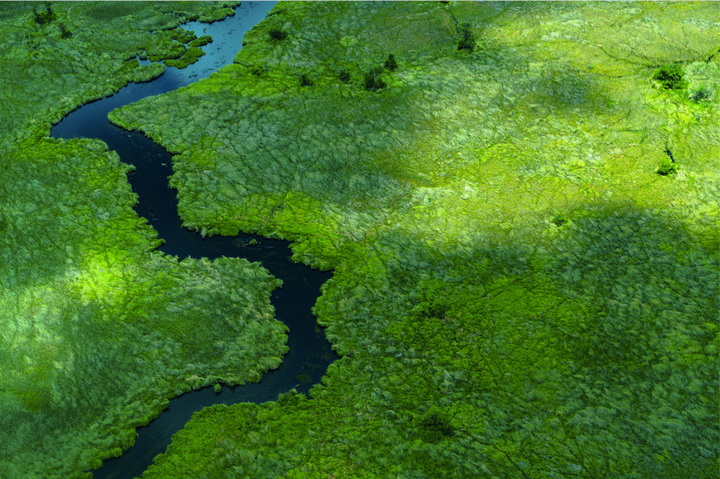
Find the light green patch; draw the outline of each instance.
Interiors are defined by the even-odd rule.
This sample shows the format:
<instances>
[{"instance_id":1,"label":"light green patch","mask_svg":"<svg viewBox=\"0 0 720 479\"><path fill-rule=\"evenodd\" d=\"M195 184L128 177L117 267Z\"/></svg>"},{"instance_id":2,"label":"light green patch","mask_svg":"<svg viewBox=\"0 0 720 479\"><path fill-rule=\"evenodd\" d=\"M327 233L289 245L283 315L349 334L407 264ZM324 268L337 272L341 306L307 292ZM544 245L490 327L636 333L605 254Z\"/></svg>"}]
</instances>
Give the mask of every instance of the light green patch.
<instances>
[{"instance_id":1,"label":"light green patch","mask_svg":"<svg viewBox=\"0 0 720 479\"><path fill-rule=\"evenodd\" d=\"M144 131L175 154L171 185L178 190L183 224L204 234L234 234L239 230L292 239L294 260L336 271L313 310L337 351L346 356L331 366L310 400L291 393L263 406L213 407L196 416L146 476L176 478L178 470L216 471L222 477L400 477L508 477L532 472L587 476L703 477L717 470L716 402L718 249L719 143L717 102L692 99L689 92L657 90L649 80L659 64L684 63L690 88L715 87L716 62L706 63L720 45L712 3L450 3L300 2L281 4L247 35L234 64L182 91L150 98L111 113L113 123ZM108 301L120 292L116 258L85 254L82 297ZM363 77L393 53L400 69L381 73L388 88L366 91ZM459 25L467 22L476 38L475 51L458 51ZM162 303L176 280L166 279L157 297L131 304L139 309ZM182 378L187 387L219 382L189 369ZM677 175L656 175L657 164L670 156L676 158ZM286 41L269 41L270 27L288 32ZM313 87L299 86L303 73L313 78ZM179 326L167 336L180 338L186 330ZM341 68L351 76L346 83L338 79Z\"/></svg>"}]
</instances>

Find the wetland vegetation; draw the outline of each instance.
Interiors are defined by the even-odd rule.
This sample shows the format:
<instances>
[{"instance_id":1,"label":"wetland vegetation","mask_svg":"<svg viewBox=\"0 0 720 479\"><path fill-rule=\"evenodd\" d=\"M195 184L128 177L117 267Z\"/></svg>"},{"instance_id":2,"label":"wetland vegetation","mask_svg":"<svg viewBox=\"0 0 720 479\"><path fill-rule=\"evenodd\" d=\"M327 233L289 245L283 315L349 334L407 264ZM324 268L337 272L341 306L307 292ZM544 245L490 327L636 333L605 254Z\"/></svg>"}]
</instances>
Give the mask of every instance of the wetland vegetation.
<instances>
[{"instance_id":1,"label":"wetland vegetation","mask_svg":"<svg viewBox=\"0 0 720 479\"><path fill-rule=\"evenodd\" d=\"M140 130L174 154L172 178L184 225L208 236L246 232L292 240L293 261L333 272L313 310L340 356L308 396L291 391L274 402L211 406L197 413L142 478L358 478L577 477L678 478L715 477L718 469L718 312L720 308L720 63L716 5L708 3L546 2L282 2L246 37L234 63L194 85L116 109L109 120L129 130ZM0 460L15 477L89 477L83 472L133 444L135 429L159 413L169 397L197 386L254 381L279 363L286 348L284 325L274 320L268 294L281 283L256 264L235 258L177 261L156 251L158 235L135 213L125 165L99 140L49 140L50 124L84 102L107 95L129 81L149 75L135 56L181 61L197 41L176 27L189 18L217 19L234 3L88 4L0 4L4 48L0 134L0 364ZM36 16L49 11L58 17L39 23ZM73 35L64 39L60 21Z\"/></svg>"}]
</instances>

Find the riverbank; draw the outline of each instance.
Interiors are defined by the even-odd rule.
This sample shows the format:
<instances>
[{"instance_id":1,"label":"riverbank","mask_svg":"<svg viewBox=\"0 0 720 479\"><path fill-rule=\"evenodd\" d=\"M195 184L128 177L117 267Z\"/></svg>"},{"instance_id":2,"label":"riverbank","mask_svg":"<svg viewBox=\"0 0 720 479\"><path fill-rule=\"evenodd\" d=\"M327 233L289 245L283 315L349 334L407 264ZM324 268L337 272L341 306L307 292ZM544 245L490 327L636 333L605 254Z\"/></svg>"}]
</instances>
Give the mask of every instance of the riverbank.
<instances>
[{"instance_id":1,"label":"riverbank","mask_svg":"<svg viewBox=\"0 0 720 479\"><path fill-rule=\"evenodd\" d=\"M702 5L675 10L673 5L547 3L494 5L466 3L283 3L250 35L234 64L196 85L112 112L113 123L144 132L176 154L172 185L178 189L183 224L211 236L246 231L293 240L293 260L335 272L314 309L341 359L333 364L309 400L288 398L285 403L211 408L197 415L143 477L179 477L190 468L256 477L465 477L548 473L586 477L653 473L654 477L694 477L717 467L713 459L696 462L701 447L715 450L714 412L703 405L715 402L717 345L718 217L705 200L717 197L717 128L707 123L719 115L715 104L692 99L691 91L669 91L653 85L652 74L663 63L681 63L691 89L717 77L717 63L707 61L719 43ZM671 152L684 174L660 175L657 166ZM666 41L679 35L681 23L693 45ZM691 361L679 351L679 343L699 352ZM689 421L686 410L700 410L700 422ZM673 434L677 422L693 432ZM398 69L389 68L392 53Z\"/></svg>"}]
</instances>

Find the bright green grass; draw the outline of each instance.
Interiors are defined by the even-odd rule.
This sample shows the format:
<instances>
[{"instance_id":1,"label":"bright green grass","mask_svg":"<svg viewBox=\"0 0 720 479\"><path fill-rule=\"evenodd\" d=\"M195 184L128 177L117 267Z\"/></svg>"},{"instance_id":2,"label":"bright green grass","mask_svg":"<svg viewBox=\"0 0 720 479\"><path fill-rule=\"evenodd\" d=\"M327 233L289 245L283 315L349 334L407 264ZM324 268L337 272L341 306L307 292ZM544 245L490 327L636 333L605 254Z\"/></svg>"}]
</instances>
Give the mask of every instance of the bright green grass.
<instances>
[{"instance_id":1,"label":"bright green grass","mask_svg":"<svg viewBox=\"0 0 720 479\"><path fill-rule=\"evenodd\" d=\"M269 292L282 284L258 264L237 258L180 261L153 250L161 243L155 231L131 209L137 200L126 179L130 168L98 140L53 140L48 137L51 124L83 102L112 93L129 80L148 80L164 71L156 65L141 68L136 60L126 62L149 44L167 45L174 31L151 32L145 25L176 27L179 21L214 14L229 3L184 4L185 13L175 16L156 11L156 4L108 5L73 3L51 4L59 18L42 27L32 21L32 7L44 8L44 4L14 3L0 4L0 27L2 31L0 144L0 479L89 477L83 471L99 467L103 459L118 455L135 442L135 428L146 424L166 407L168 399L194 388L220 383L235 384L258 380L263 372L278 366L286 350L286 326L275 320ZM60 38L60 22L74 33L71 39Z\"/></svg>"},{"instance_id":2,"label":"bright green grass","mask_svg":"<svg viewBox=\"0 0 720 479\"><path fill-rule=\"evenodd\" d=\"M347 357L332 365L310 401L287 398L281 404L218 406L198 413L144 478L183 477L190 469L198 477L326 478L331 477L535 477L711 477L718 466L717 400L720 160L717 93L720 89L720 67L710 58L720 45L715 6L708 3L469 3L279 3L267 19L247 34L233 65L187 89L144 100L111 113L111 121L130 129L140 129L175 153L172 185L178 189L183 223L206 234L234 234L239 230L293 239L294 260L335 272L314 309L336 350ZM658 64L682 62L690 86L688 91L658 90L650 79ZM399 70L379 73L389 87L372 93L363 89L364 74L394 53ZM456 25L469 22L477 43L474 53L459 52ZM680 167L670 176L655 174L668 148ZM715 94L702 102L691 100L691 91L703 83ZM289 35L283 41L271 41L268 32L277 27ZM312 77L314 86L300 87L302 74ZM341 69L351 74L348 83L338 80Z\"/></svg>"},{"instance_id":3,"label":"bright green grass","mask_svg":"<svg viewBox=\"0 0 720 479\"><path fill-rule=\"evenodd\" d=\"M197 414L145 477L606 477L710 477L717 470L718 250L718 63L709 59L720 44L711 3L511 3L507 4L363 3L282 3L251 33L233 65L188 89L151 99L112 114L116 123L146 131L173 152L183 221L206 234L233 234L241 229L294 239L295 260L335 271L314 311L343 359L333 365L310 401L288 395L278 403L209 408ZM135 16L112 12L100 23L88 18L84 4L53 5L73 37L62 41L60 27L30 24L32 5L0 4L3 50L1 146L0 217L2 276L1 477L72 477L133 443L134 429L159 413L168 397L193 386L255 379L284 352L284 332L266 301L276 283L258 268L236 259L182 262L151 252L157 235L134 215L124 167L96 141L43 141L51 124L79 103L108 94L133 77L151 74L129 60L144 49L168 59L182 52L167 29L199 14L213 16L220 6L179 2L144 5ZM681 61L688 78L688 91L658 91L649 80L658 65ZM393 53L400 69L381 74L389 88L373 93L362 89L363 74ZM455 23L470 22L477 41L475 53L458 52ZM681 167L675 175L654 174L668 147ZM705 102L690 100L692 90L704 84L715 93ZM267 31L281 26L288 39L270 43ZM207 318L209 326L195 337L196 317ZM231 296L220 287L234 284L246 299ZM248 326L237 332L227 317L240 318ZM312 76L313 87L299 87L301 74ZM352 75L347 85L337 79L342 68ZM248 301L265 306L248 312ZM246 341L261 348L241 351Z\"/></svg>"}]
</instances>

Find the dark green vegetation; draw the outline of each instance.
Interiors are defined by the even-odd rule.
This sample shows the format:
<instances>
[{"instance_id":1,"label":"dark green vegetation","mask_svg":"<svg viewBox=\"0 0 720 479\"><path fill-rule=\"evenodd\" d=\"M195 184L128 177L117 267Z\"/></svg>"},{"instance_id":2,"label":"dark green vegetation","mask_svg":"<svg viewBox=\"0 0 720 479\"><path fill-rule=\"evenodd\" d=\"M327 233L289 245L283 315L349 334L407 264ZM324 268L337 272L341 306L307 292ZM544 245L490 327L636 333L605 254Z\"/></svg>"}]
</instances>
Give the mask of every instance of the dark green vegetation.
<instances>
[{"instance_id":1,"label":"dark green vegetation","mask_svg":"<svg viewBox=\"0 0 720 479\"><path fill-rule=\"evenodd\" d=\"M307 86L311 86L314 84L307 74L302 74L300 77L300 86L304 86L303 87Z\"/></svg>"},{"instance_id":2,"label":"dark green vegetation","mask_svg":"<svg viewBox=\"0 0 720 479\"><path fill-rule=\"evenodd\" d=\"M48 24L57 19L57 14L54 13L50 4L50 2L45 2L44 8L39 11L33 9L34 19L36 24L40 25L44 25Z\"/></svg>"},{"instance_id":3,"label":"dark green vegetation","mask_svg":"<svg viewBox=\"0 0 720 479\"><path fill-rule=\"evenodd\" d=\"M111 113L113 123L144 131L176 154L171 184L179 190L181 215L186 225L207 234L233 234L240 230L293 240L294 260L334 272L314 310L341 358L308 397L290 391L275 403L217 406L198 412L143 478L237 478L549 478L711 478L718 471L718 375L720 140L718 105L652 85L648 77L655 65L681 63L690 92L704 84L713 92L720 86L718 61L705 61L720 45L712 4L632 3L392 3L281 3L271 17L246 35L247 44L231 66L185 90L151 98ZM670 152L681 166L671 175L656 174L660 161L671 161ZM391 73L378 64L392 51L403 68ZM271 41L269 30L280 23L293 42ZM314 88L301 88L297 79L311 68ZM458 31L472 48L458 49ZM260 78L251 73L258 64L266 69Z\"/></svg>"},{"instance_id":4,"label":"dark green vegetation","mask_svg":"<svg viewBox=\"0 0 720 479\"><path fill-rule=\"evenodd\" d=\"M393 54L389 54L388 59L384 62L384 67L391 71L393 71L397 70L398 66L395 59Z\"/></svg>"},{"instance_id":5,"label":"dark green vegetation","mask_svg":"<svg viewBox=\"0 0 720 479\"><path fill-rule=\"evenodd\" d=\"M271 39L277 41L281 41L287 39L288 36L286 32L279 28L271 28L268 32Z\"/></svg>"},{"instance_id":6,"label":"dark green vegetation","mask_svg":"<svg viewBox=\"0 0 720 479\"><path fill-rule=\"evenodd\" d=\"M699 102L709 100L712 96L712 92L704 85L700 85L696 90L691 93L690 97L692 101Z\"/></svg>"},{"instance_id":7,"label":"dark green vegetation","mask_svg":"<svg viewBox=\"0 0 720 479\"><path fill-rule=\"evenodd\" d=\"M664 89L679 90L684 88L688 85L684 78L684 72L681 65L677 64L669 64L663 66L655 71L652 78L658 82Z\"/></svg>"},{"instance_id":8,"label":"dark green vegetation","mask_svg":"<svg viewBox=\"0 0 720 479\"><path fill-rule=\"evenodd\" d=\"M350 81L351 77L348 71L344 69L343 69L338 73L338 77L341 82L346 83Z\"/></svg>"},{"instance_id":9,"label":"dark green vegetation","mask_svg":"<svg viewBox=\"0 0 720 479\"><path fill-rule=\"evenodd\" d=\"M675 162L668 158L664 158L658 163L657 173L660 175L666 175L677 172L678 167Z\"/></svg>"},{"instance_id":10,"label":"dark green vegetation","mask_svg":"<svg viewBox=\"0 0 720 479\"><path fill-rule=\"evenodd\" d=\"M371 91L375 91L386 88L387 84L385 83L380 75L382 74L384 70L383 67L373 67L369 72L365 74L364 81L364 86L366 90Z\"/></svg>"},{"instance_id":11,"label":"dark green vegetation","mask_svg":"<svg viewBox=\"0 0 720 479\"><path fill-rule=\"evenodd\" d=\"M240 230L293 240L293 259L334 272L314 310L341 356L309 398L291 391L274 403L215 406L197 413L143 479L154 478L548 478L712 478L718 470L718 375L720 120L718 104L650 85L648 72L660 64L682 63L689 91L720 89L720 70L715 53L720 42L713 3L487 3L283 3L251 33L233 65L189 88L151 98L112 113L113 122L143 131L175 153L172 185L178 189L184 224L205 234L234 234ZM132 197L117 159L94 141L55 142L44 139L51 119L139 73L137 63L123 61L156 39L157 51L175 55L177 39L157 25L177 26L177 18L158 11L187 11L191 3L148 5L148 13L127 20L133 6L119 3L90 6L75 18L66 3L51 7L76 35L61 43L59 30L33 24L32 5L0 4L0 24L24 29L5 46L17 83L3 85L0 243L3 359L0 461L17 477L66 477L132 443L134 426L147 422L174 392L204 384L252 379L277 362L284 345L281 327L271 319L266 292L277 283L242 260L180 262L149 251L158 242L153 232L131 212ZM383 76L387 89L365 91L365 73L382 73L379 63L392 50L403 68ZM475 26L474 50L459 51L456 22ZM655 174L668 150L683 166L673 175ZM280 23L293 42L271 40L269 30ZM257 318L238 334L226 317ZM85 22L85 17L112 22L111 33ZM301 88L297 78L311 69L314 88ZM231 297L226 289L237 283L248 295ZM241 316L251 304L258 304L257 316ZM241 344L259 347L235 358ZM214 335L233 338L233 344L218 344ZM83 56L64 51L70 42Z\"/></svg>"},{"instance_id":12,"label":"dark green vegetation","mask_svg":"<svg viewBox=\"0 0 720 479\"><path fill-rule=\"evenodd\" d=\"M191 389L220 383L237 384L258 380L263 372L278 366L286 349L286 327L275 319L268 295L281 284L258 265L238 258L209 261L179 260L153 251L161 242L153 229L131 209L137 200L126 179L131 169L98 140L55 141L48 137L51 124L84 102L108 95L130 81L148 80L164 72L164 65L140 66L135 56L144 50L169 51L178 38L190 42L187 32L175 28L182 21L216 13L234 2L189 3L57 3L1 2L0 27L2 31L0 141L0 479L64 479L90 477L82 471L101 466L101 460L119 455L135 441L135 429L158 415L170 398Z\"/></svg>"},{"instance_id":13,"label":"dark green vegetation","mask_svg":"<svg viewBox=\"0 0 720 479\"><path fill-rule=\"evenodd\" d=\"M458 50L462 50L472 52L475 50L475 44L476 40L469 23L464 23L458 27L458 31L461 36L461 38L458 44Z\"/></svg>"}]
</instances>

